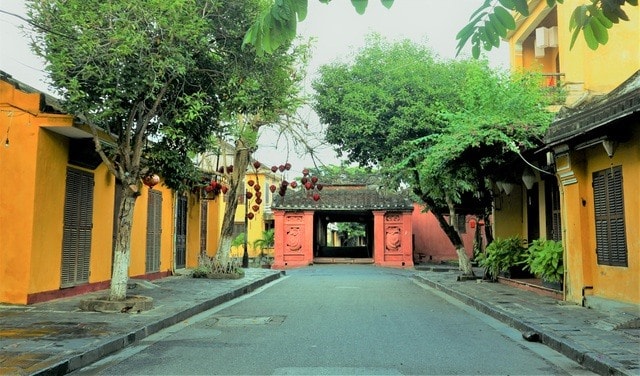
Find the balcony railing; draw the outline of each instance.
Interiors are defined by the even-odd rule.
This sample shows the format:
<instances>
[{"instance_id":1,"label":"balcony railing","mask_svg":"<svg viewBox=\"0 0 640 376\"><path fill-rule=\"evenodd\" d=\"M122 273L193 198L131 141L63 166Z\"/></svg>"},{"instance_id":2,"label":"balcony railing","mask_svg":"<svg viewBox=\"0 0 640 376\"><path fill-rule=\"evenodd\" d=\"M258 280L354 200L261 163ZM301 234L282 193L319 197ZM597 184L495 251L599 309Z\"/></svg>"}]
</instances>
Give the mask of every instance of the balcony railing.
<instances>
[{"instance_id":1,"label":"balcony railing","mask_svg":"<svg viewBox=\"0 0 640 376\"><path fill-rule=\"evenodd\" d=\"M554 105L561 105L565 104L568 94L564 81L565 77L565 73L543 73L542 76L544 81L543 84L550 97L550 103Z\"/></svg>"}]
</instances>

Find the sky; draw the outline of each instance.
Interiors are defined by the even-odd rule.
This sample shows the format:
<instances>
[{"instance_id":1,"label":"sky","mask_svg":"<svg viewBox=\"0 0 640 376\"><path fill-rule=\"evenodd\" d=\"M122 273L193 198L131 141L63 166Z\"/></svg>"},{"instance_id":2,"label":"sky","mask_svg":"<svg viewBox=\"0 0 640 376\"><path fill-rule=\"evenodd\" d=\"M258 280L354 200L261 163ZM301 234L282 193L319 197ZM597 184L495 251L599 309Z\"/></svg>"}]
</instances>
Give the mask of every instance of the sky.
<instances>
[{"instance_id":1,"label":"sky","mask_svg":"<svg viewBox=\"0 0 640 376\"><path fill-rule=\"evenodd\" d=\"M376 32L391 40L409 39L429 47L444 59L456 59L456 34L465 25L473 11L482 4L483 0L396 0L390 9L385 8L378 0L371 0L364 15L358 15L349 0L333 0L328 4L323 4L316 0L310 0L307 18L298 25L298 35L303 39L312 38L312 57L309 63L306 81L307 94L311 94L310 84L320 66L338 61L346 61L363 46L367 33ZM42 61L30 52L29 40L19 28L26 23L16 17L0 12L0 69L14 78L39 90L50 93ZM309 155L272 131L264 130L261 135L255 158L268 165L292 163L294 169L313 167L314 161ZM331 147L322 144L323 127L309 107L300 110L299 115L308 125L307 140L319 157L315 164L338 164L339 160ZM486 56L494 67L509 68L507 44L502 43L501 47ZM24 0L0 0L0 10L25 16ZM469 56L467 48L459 58Z\"/></svg>"}]
</instances>

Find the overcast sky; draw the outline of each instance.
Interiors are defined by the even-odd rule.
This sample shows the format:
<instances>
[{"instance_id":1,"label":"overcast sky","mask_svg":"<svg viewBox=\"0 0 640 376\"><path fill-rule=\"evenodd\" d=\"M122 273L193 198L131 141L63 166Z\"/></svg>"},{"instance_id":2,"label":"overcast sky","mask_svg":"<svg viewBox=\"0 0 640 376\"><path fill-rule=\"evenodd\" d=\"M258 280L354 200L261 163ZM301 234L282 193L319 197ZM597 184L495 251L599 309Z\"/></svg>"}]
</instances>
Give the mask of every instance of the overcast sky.
<instances>
[{"instance_id":1,"label":"overcast sky","mask_svg":"<svg viewBox=\"0 0 640 376\"><path fill-rule=\"evenodd\" d=\"M456 44L455 36L466 23L470 15L483 1L479 0L396 0L391 9L384 8L378 0L370 0L365 14L361 16L356 13L349 0L334 0L329 4L322 4L317 0L309 0L308 18L298 25L298 34L305 38L313 37L313 56L310 62L307 80L312 81L319 66L336 61L344 61L364 45L364 38L368 33L376 32L392 40L407 38L415 42L427 45L442 58L455 58ZM0 12L0 69L18 80L43 91L48 91L42 62L30 52L29 40L19 28L25 23L15 17ZM255 156L266 164L280 164L288 160L294 165L312 166L311 160L291 148L287 148L283 141L276 143L273 135L266 135L260 138L260 150ZM494 66L508 68L508 49L504 42L500 49L490 54L488 58ZM23 0L0 0L0 10L25 16L25 9ZM309 123L313 133L322 134L322 129L314 114L307 110L300 113ZM322 149L318 147L324 163L336 163L335 155L328 148Z\"/></svg>"}]
</instances>

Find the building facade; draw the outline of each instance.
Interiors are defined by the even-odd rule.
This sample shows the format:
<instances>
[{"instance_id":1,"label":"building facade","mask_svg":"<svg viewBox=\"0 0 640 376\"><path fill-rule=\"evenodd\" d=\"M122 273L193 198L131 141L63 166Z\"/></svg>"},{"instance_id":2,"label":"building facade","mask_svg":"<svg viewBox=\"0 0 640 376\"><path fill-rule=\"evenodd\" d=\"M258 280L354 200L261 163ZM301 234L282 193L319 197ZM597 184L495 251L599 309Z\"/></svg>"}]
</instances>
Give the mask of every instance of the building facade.
<instances>
[{"instance_id":1,"label":"building facade","mask_svg":"<svg viewBox=\"0 0 640 376\"><path fill-rule=\"evenodd\" d=\"M587 305L623 303L640 306L640 241L638 229L640 210L637 195L640 173L639 162L640 138L638 73L640 65L640 8L626 4L623 8L630 20L617 23L608 30L609 42L591 51L580 34L572 49L569 22L572 11L583 2L566 1L551 8L543 1L529 1L530 17L516 19L517 29L508 35L512 68L540 71L551 92L563 92L564 102L549 130L540 149L526 154L536 170L523 168L523 182L518 183L508 195L503 189L496 198L495 235L499 237L518 235L529 241L538 238L562 240L564 248L565 277L564 292L566 300ZM531 181L525 184L525 175L532 176Z\"/></svg>"}]
</instances>

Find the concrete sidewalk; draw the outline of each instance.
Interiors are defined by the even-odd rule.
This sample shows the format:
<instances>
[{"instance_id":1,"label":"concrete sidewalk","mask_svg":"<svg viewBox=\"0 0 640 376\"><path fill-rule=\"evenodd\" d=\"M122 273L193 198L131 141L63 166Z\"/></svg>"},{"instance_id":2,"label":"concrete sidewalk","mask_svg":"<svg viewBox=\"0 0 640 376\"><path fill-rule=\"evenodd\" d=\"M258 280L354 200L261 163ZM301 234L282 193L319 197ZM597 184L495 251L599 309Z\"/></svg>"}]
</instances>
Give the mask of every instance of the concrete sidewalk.
<instances>
[{"instance_id":1,"label":"concrete sidewalk","mask_svg":"<svg viewBox=\"0 0 640 376\"><path fill-rule=\"evenodd\" d=\"M437 267L417 268L415 279L456 298L464 303L517 329L524 333L529 332L537 333L541 342L596 373L603 375L640 375L640 312L636 309L596 310L561 301L500 283L495 283L481 280L458 282L456 277L460 274L453 269Z\"/></svg>"},{"instance_id":2,"label":"concrete sidewalk","mask_svg":"<svg viewBox=\"0 0 640 376\"><path fill-rule=\"evenodd\" d=\"M78 308L81 300L91 296L104 296L104 291L27 306L0 305L0 375L62 375L90 364L154 333L249 292L277 279L283 274L279 270L251 268L245 270L244 278L235 280L197 279L186 276L173 276L149 282L143 280L130 294L153 297L153 309L137 313L103 313L82 311Z\"/></svg>"}]
</instances>

